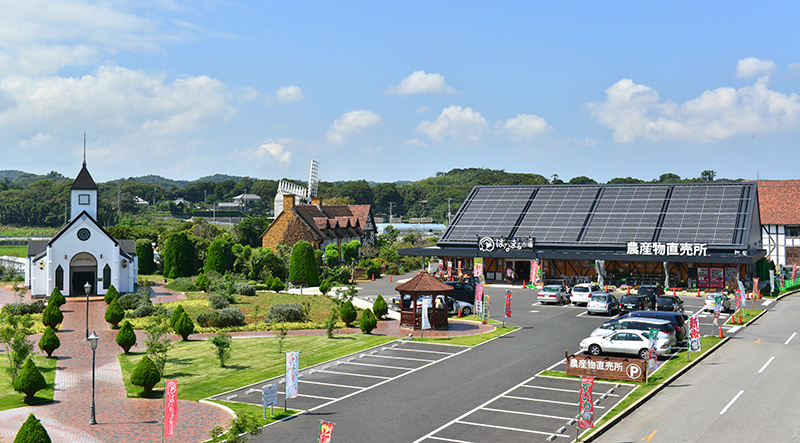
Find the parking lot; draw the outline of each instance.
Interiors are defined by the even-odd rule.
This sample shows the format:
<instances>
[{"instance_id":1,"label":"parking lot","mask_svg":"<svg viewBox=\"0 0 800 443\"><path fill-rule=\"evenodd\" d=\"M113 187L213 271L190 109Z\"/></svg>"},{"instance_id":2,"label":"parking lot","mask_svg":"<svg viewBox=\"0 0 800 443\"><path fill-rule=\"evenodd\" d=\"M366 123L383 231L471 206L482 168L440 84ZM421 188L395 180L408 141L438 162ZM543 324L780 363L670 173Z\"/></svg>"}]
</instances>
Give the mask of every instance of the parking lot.
<instances>
[{"instance_id":1,"label":"parking lot","mask_svg":"<svg viewBox=\"0 0 800 443\"><path fill-rule=\"evenodd\" d=\"M469 347L399 340L335 360L301 370L299 374L298 398L288 399L288 408L305 412L310 412L402 377L467 351ZM285 377L277 377L213 397L212 399L262 405L262 386L276 384L278 388L278 406L282 408L285 394Z\"/></svg>"}]
</instances>

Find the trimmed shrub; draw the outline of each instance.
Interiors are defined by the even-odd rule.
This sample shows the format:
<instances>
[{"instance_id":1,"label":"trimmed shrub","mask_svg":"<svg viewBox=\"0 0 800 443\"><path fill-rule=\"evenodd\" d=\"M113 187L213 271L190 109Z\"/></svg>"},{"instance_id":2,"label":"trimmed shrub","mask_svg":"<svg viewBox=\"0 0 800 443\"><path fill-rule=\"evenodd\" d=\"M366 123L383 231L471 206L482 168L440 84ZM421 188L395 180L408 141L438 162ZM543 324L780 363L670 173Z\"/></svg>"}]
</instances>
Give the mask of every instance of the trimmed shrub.
<instances>
[{"instance_id":1,"label":"trimmed shrub","mask_svg":"<svg viewBox=\"0 0 800 443\"><path fill-rule=\"evenodd\" d=\"M185 312L184 308L179 304L175 309L170 319L170 327L175 328L175 325L177 321L181 316L181 314Z\"/></svg>"},{"instance_id":2,"label":"trimmed shrub","mask_svg":"<svg viewBox=\"0 0 800 443\"><path fill-rule=\"evenodd\" d=\"M149 298L146 294L134 293L129 293L119 297L117 301L120 307L124 310L133 310L137 308L140 304L149 302Z\"/></svg>"},{"instance_id":3,"label":"trimmed shrub","mask_svg":"<svg viewBox=\"0 0 800 443\"><path fill-rule=\"evenodd\" d=\"M268 290L272 290L274 283L275 277L271 275L269 275L266 280L265 282L265 286L266 284Z\"/></svg>"},{"instance_id":4,"label":"trimmed shrub","mask_svg":"<svg viewBox=\"0 0 800 443\"><path fill-rule=\"evenodd\" d=\"M144 355L135 368L131 376L131 383L136 386L142 387L144 392L150 392L155 385L159 383L161 375L158 369L151 359L146 355Z\"/></svg>"},{"instance_id":5,"label":"trimmed shrub","mask_svg":"<svg viewBox=\"0 0 800 443\"><path fill-rule=\"evenodd\" d=\"M211 294L208 298L210 305L212 309L220 309L227 308L230 303L227 297L223 295L219 294Z\"/></svg>"},{"instance_id":6,"label":"trimmed shrub","mask_svg":"<svg viewBox=\"0 0 800 443\"><path fill-rule=\"evenodd\" d=\"M247 283L236 283L234 286L234 293L245 296L255 296L255 288L251 285Z\"/></svg>"},{"instance_id":7,"label":"trimmed shrub","mask_svg":"<svg viewBox=\"0 0 800 443\"><path fill-rule=\"evenodd\" d=\"M63 320L63 314L60 310L59 306L55 303L47 306L47 307L42 314L42 323L47 326L52 327L54 330Z\"/></svg>"},{"instance_id":8,"label":"trimmed shrub","mask_svg":"<svg viewBox=\"0 0 800 443\"><path fill-rule=\"evenodd\" d=\"M319 289L320 291L323 295L327 295L330 291L332 287L332 286L329 280L325 279L320 283Z\"/></svg>"},{"instance_id":9,"label":"trimmed shrub","mask_svg":"<svg viewBox=\"0 0 800 443\"><path fill-rule=\"evenodd\" d=\"M361 318L359 320L359 326L362 332L369 335L374 328L377 327L377 319L370 309L367 309L362 312Z\"/></svg>"},{"instance_id":10,"label":"trimmed shrub","mask_svg":"<svg viewBox=\"0 0 800 443\"><path fill-rule=\"evenodd\" d=\"M272 287L271 289L276 292L279 292L284 290L285 289L285 285L281 280L280 278L276 277L273 281Z\"/></svg>"},{"instance_id":11,"label":"trimmed shrub","mask_svg":"<svg viewBox=\"0 0 800 443\"><path fill-rule=\"evenodd\" d=\"M156 267L154 260L154 254L151 240L149 239L141 238L136 240L136 254L138 258L139 274L144 275L154 274ZM114 238L120 238L119 236Z\"/></svg>"},{"instance_id":12,"label":"trimmed shrub","mask_svg":"<svg viewBox=\"0 0 800 443\"><path fill-rule=\"evenodd\" d=\"M180 317L176 323L174 328L176 333L185 341L189 338L187 337L194 332L194 323L185 311Z\"/></svg>"},{"instance_id":13,"label":"trimmed shrub","mask_svg":"<svg viewBox=\"0 0 800 443\"><path fill-rule=\"evenodd\" d=\"M176 278L167 284L166 283L165 288L176 291L181 292L194 292L198 291L198 286L193 282L191 278L183 277L179 278Z\"/></svg>"},{"instance_id":14,"label":"trimmed shrub","mask_svg":"<svg viewBox=\"0 0 800 443\"><path fill-rule=\"evenodd\" d=\"M151 304L147 303L142 303L135 308L132 312L127 312L124 317L131 318L137 318L148 317L156 315L162 312L167 312L163 306L155 306Z\"/></svg>"},{"instance_id":15,"label":"trimmed shrub","mask_svg":"<svg viewBox=\"0 0 800 443\"><path fill-rule=\"evenodd\" d=\"M104 300L107 305L110 305L112 301L117 299L121 296L120 295L116 289L113 284L111 285L110 285L104 297Z\"/></svg>"},{"instance_id":16,"label":"trimmed shrub","mask_svg":"<svg viewBox=\"0 0 800 443\"><path fill-rule=\"evenodd\" d=\"M302 322L306 320L306 314L303 306L299 304L279 303L272 306L269 314L266 320L268 322Z\"/></svg>"},{"instance_id":17,"label":"trimmed shrub","mask_svg":"<svg viewBox=\"0 0 800 443\"><path fill-rule=\"evenodd\" d=\"M124 321L121 326L116 336L116 342L123 350L127 354L132 347L136 345L137 339L135 332L130 322Z\"/></svg>"},{"instance_id":18,"label":"trimmed shrub","mask_svg":"<svg viewBox=\"0 0 800 443\"><path fill-rule=\"evenodd\" d=\"M222 274L233 269L234 257L232 250L233 242L229 235L225 234L221 234L212 241L207 250L207 256L204 268L205 272L214 271Z\"/></svg>"},{"instance_id":19,"label":"trimmed shrub","mask_svg":"<svg viewBox=\"0 0 800 443\"><path fill-rule=\"evenodd\" d=\"M46 308L44 301L38 300L34 302L29 304L25 303L12 303L2 306L2 314L13 315L24 315L29 314L42 313Z\"/></svg>"},{"instance_id":20,"label":"trimmed shrub","mask_svg":"<svg viewBox=\"0 0 800 443\"><path fill-rule=\"evenodd\" d=\"M332 308L330 312L329 316L325 323L325 328L328 338L333 338L333 331L335 327L338 316L338 312L336 308Z\"/></svg>"},{"instance_id":21,"label":"trimmed shrub","mask_svg":"<svg viewBox=\"0 0 800 443\"><path fill-rule=\"evenodd\" d=\"M292 250L288 281L304 281L310 286L314 287L319 285L319 272L313 246L307 241L301 240L295 244Z\"/></svg>"},{"instance_id":22,"label":"trimmed shrub","mask_svg":"<svg viewBox=\"0 0 800 443\"><path fill-rule=\"evenodd\" d=\"M384 298L379 294L373 304L373 311L375 315L378 319L382 319L388 312L388 306Z\"/></svg>"},{"instance_id":23,"label":"trimmed shrub","mask_svg":"<svg viewBox=\"0 0 800 443\"><path fill-rule=\"evenodd\" d=\"M51 440L46 430L39 420L31 413L27 419L20 428L14 440L14 443L51 443Z\"/></svg>"},{"instance_id":24,"label":"trimmed shrub","mask_svg":"<svg viewBox=\"0 0 800 443\"><path fill-rule=\"evenodd\" d=\"M164 276L169 278L186 277L192 275L197 271L196 254L195 248L186 231L178 231L171 234L164 243L162 250L162 256L164 260L163 271Z\"/></svg>"},{"instance_id":25,"label":"trimmed shrub","mask_svg":"<svg viewBox=\"0 0 800 443\"><path fill-rule=\"evenodd\" d=\"M125 313L117 300L113 300L108 306L106 310L104 318L112 327L114 329L118 328L119 322L125 318Z\"/></svg>"},{"instance_id":26,"label":"trimmed shrub","mask_svg":"<svg viewBox=\"0 0 800 443\"><path fill-rule=\"evenodd\" d=\"M237 308L223 308L225 309L200 314L197 318L197 323L202 327L212 327L219 328L240 326L244 325L245 315Z\"/></svg>"},{"instance_id":27,"label":"trimmed shrub","mask_svg":"<svg viewBox=\"0 0 800 443\"><path fill-rule=\"evenodd\" d=\"M47 326L37 346L46 353L48 357L51 357L53 351L60 347L60 341L55 331L51 326Z\"/></svg>"},{"instance_id":28,"label":"trimmed shrub","mask_svg":"<svg viewBox=\"0 0 800 443\"><path fill-rule=\"evenodd\" d=\"M220 362L220 367L225 367L225 363L230 357L232 340L231 335L225 332L220 331L209 341L214 347Z\"/></svg>"},{"instance_id":29,"label":"trimmed shrub","mask_svg":"<svg viewBox=\"0 0 800 443\"><path fill-rule=\"evenodd\" d=\"M210 284L210 280L209 279L204 273L200 273L193 284L199 289L203 291L207 290Z\"/></svg>"},{"instance_id":30,"label":"trimmed shrub","mask_svg":"<svg viewBox=\"0 0 800 443\"><path fill-rule=\"evenodd\" d=\"M22 369L13 383L13 390L26 394L26 400L32 399L38 391L46 388L47 384L43 376L33 362L32 358L28 358Z\"/></svg>"},{"instance_id":31,"label":"trimmed shrub","mask_svg":"<svg viewBox=\"0 0 800 443\"><path fill-rule=\"evenodd\" d=\"M351 323L356 320L357 316L357 312L351 301L349 300L342 304L340 311L340 317L347 327L350 327Z\"/></svg>"},{"instance_id":32,"label":"trimmed shrub","mask_svg":"<svg viewBox=\"0 0 800 443\"><path fill-rule=\"evenodd\" d=\"M49 298L48 303L48 304L52 303L56 304L60 307L66 303L66 299L64 295L62 294L58 288L59 287L55 287L52 292Z\"/></svg>"},{"instance_id":33,"label":"trimmed shrub","mask_svg":"<svg viewBox=\"0 0 800 443\"><path fill-rule=\"evenodd\" d=\"M349 283L352 277L352 274L349 268L342 266L331 268L326 268L323 273L323 277L330 280L331 282L335 282L343 284Z\"/></svg>"}]
</instances>

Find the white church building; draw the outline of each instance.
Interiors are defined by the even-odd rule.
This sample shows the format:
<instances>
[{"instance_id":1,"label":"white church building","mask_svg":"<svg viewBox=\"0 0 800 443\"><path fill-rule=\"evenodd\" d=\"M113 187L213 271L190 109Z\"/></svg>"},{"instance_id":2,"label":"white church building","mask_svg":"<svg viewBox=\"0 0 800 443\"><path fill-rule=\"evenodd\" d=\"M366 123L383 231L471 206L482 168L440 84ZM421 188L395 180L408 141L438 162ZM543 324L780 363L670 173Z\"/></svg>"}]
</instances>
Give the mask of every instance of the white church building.
<instances>
[{"instance_id":1,"label":"white church building","mask_svg":"<svg viewBox=\"0 0 800 443\"><path fill-rule=\"evenodd\" d=\"M71 188L71 215L69 223L56 235L51 240L29 240L25 282L30 288L33 297L49 296L57 286L64 296L86 296L84 285L88 282L91 286L91 295L104 295L112 284L121 293L134 292L138 273L138 259L136 255L135 240L116 240L103 229L97 221L98 195L98 188L87 169L85 159L82 168Z\"/></svg>"}]
</instances>

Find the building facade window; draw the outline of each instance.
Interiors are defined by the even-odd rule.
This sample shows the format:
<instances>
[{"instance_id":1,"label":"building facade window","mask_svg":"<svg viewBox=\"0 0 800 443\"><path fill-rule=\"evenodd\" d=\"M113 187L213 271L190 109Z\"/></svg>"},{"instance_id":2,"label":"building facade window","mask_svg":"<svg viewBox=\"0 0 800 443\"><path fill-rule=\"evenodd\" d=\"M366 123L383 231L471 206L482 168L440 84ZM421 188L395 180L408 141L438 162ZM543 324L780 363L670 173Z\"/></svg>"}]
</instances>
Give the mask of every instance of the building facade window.
<instances>
[{"instance_id":1,"label":"building facade window","mask_svg":"<svg viewBox=\"0 0 800 443\"><path fill-rule=\"evenodd\" d=\"M63 291L64 287L64 273L63 269L61 265L60 265L56 268L55 273L56 287L60 290L58 291Z\"/></svg>"},{"instance_id":2,"label":"building facade window","mask_svg":"<svg viewBox=\"0 0 800 443\"><path fill-rule=\"evenodd\" d=\"M79 194L79 202L77 202L81 205L89 205L90 203L90 195L88 194Z\"/></svg>"},{"instance_id":3,"label":"building facade window","mask_svg":"<svg viewBox=\"0 0 800 443\"><path fill-rule=\"evenodd\" d=\"M786 226L785 229L785 234L787 238L800 238L800 226Z\"/></svg>"},{"instance_id":4,"label":"building facade window","mask_svg":"<svg viewBox=\"0 0 800 443\"><path fill-rule=\"evenodd\" d=\"M110 284L111 276L111 269L110 267L107 263L103 269L103 289L108 289Z\"/></svg>"}]
</instances>

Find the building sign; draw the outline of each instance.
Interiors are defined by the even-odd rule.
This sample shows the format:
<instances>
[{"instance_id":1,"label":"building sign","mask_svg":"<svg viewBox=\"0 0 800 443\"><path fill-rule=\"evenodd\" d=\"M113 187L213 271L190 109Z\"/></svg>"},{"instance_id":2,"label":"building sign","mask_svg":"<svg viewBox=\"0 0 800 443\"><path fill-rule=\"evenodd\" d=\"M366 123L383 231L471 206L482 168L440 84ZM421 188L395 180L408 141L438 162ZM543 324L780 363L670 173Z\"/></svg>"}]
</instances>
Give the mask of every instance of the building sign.
<instances>
[{"instance_id":1,"label":"building sign","mask_svg":"<svg viewBox=\"0 0 800 443\"><path fill-rule=\"evenodd\" d=\"M567 356L567 367L566 371L568 376L592 376L600 378L627 381L644 381L646 360L614 357L584 355L580 354Z\"/></svg>"},{"instance_id":2,"label":"building sign","mask_svg":"<svg viewBox=\"0 0 800 443\"><path fill-rule=\"evenodd\" d=\"M579 409L577 427L580 429L590 428L594 426L594 405L592 399L592 393L594 377L582 377L581 380L579 402Z\"/></svg>"},{"instance_id":3,"label":"building sign","mask_svg":"<svg viewBox=\"0 0 800 443\"><path fill-rule=\"evenodd\" d=\"M657 256L707 256L707 243L686 243L670 242L666 243L658 242L627 242L627 255Z\"/></svg>"},{"instance_id":4,"label":"building sign","mask_svg":"<svg viewBox=\"0 0 800 443\"><path fill-rule=\"evenodd\" d=\"M479 251L484 252L491 252L495 250L505 250L507 253L513 250L534 249L535 241L534 237L509 239L505 238L494 238L486 236L481 238L478 243Z\"/></svg>"}]
</instances>

